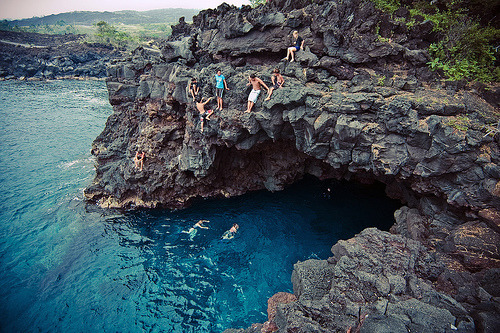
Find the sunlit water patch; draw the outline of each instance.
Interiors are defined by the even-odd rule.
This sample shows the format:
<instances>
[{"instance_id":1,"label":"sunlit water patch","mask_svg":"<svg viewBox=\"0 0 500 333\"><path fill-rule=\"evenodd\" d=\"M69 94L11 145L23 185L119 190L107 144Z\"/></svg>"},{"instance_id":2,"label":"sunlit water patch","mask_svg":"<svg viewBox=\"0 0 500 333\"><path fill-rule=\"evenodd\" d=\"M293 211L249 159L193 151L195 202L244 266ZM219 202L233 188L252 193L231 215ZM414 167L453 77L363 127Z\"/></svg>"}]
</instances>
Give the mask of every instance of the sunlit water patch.
<instances>
[{"instance_id":1,"label":"sunlit water patch","mask_svg":"<svg viewBox=\"0 0 500 333\"><path fill-rule=\"evenodd\" d=\"M81 192L92 180L94 173L90 148L92 140L99 134L111 112L104 83L92 81L54 81L50 82L0 82L0 139L2 172L0 176L4 197L0 204L0 331L113 331L218 332L231 327L247 327L252 323L266 321L267 299L278 291L293 291L290 279L294 263L300 260L329 258L331 246L339 239L351 237L365 227L377 225L387 229L393 222L392 214L398 204L386 199L380 189L344 183L323 183L311 178L278 193L258 192L232 199L199 201L188 209L174 212L162 210L121 213L103 211L85 205ZM223 239L222 235L236 222L240 227L233 239ZM208 229L196 228L196 232L186 233L198 220L204 220Z\"/></svg>"}]
</instances>

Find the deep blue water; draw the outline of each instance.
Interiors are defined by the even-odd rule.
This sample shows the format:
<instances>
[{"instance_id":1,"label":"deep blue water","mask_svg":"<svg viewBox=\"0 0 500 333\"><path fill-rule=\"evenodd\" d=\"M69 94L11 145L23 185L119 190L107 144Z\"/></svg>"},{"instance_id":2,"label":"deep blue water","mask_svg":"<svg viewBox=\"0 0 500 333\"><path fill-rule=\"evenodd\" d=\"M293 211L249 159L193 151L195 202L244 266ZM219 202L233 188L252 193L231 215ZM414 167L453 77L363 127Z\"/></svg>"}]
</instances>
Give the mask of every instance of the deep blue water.
<instances>
[{"instance_id":1,"label":"deep blue water","mask_svg":"<svg viewBox=\"0 0 500 333\"><path fill-rule=\"evenodd\" d=\"M328 259L331 246L339 239L346 239L368 226L379 225L387 229L392 223L397 203L387 200L380 189L344 183L325 184L311 178L278 193L258 192L232 199L200 201L183 211L140 211L129 213L109 212L86 206L81 192L92 180L94 172L90 150L91 142L102 130L111 111L104 82L90 81L19 82L0 82L0 186L2 193L0 204L0 330L4 332L36 331L47 332L220 332L227 328L247 327L252 323L266 321L267 299L278 291L293 291L290 279L294 263L311 258ZM199 229L193 237L184 232L201 219L209 220L209 229ZM232 240L222 240L221 235L234 223L240 224L240 230Z\"/></svg>"}]
</instances>

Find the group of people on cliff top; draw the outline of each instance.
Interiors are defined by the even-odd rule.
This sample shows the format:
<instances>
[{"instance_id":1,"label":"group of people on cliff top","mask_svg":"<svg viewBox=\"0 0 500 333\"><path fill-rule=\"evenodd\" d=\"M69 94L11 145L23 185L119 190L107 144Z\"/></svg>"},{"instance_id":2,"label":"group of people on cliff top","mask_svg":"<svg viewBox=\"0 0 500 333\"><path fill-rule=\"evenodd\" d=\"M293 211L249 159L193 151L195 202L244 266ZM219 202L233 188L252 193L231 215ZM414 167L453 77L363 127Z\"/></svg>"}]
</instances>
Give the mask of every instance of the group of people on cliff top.
<instances>
[{"instance_id":1,"label":"group of people on cliff top","mask_svg":"<svg viewBox=\"0 0 500 333\"><path fill-rule=\"evenodd\" d=\"M265 101L269 101L274 90L282 87L285 81L278 68L275 68L271 76L272 86L268 87L261 79L254 74L251 74L248 78L247 86L252 86L252 89L248 97L247 108L244 112L249 113L255 104L261 92L261 88L264 87L268 93ZM214 98L212 97L206 98L199 96L200 86L196 78L193 78L189 86L189 92L193 100L196 104L196 107L200 114L201 132L204 131L204 122L210 120L210 116L215 112L211 109L206 110L205 106ZM222 111L223 107L223 101L224 91L229 90L225 77L220 69L218 69L215 75L215 84L216 88L215 95L217 102L217 107L215 111ZM294 31L292 35L293 37L293 46L287 48L287 56L282 59L292 62L295 60L295 52L296 52L304 48L304 41L299 35L298 31Z\"/></svg>"},{"instance_id":2,"label":"group of people on cliff top","mask_svg":"<svg viewBox=\"0 0 500 333\"><path fill-rule=\"evenodd\" d=\"M285 81L278 68L275 68L272 73L271 78L272 85L269 87L259 78L255 74L251 74L248 78L247 86L252 86L252 89L248 97L247 108L244 112L249 113L252 109L260 95L262 87L266 88L268 93L265 101L270 100L274 90L283 87ZM210 116L215 112L211 109L207 110L204 108L214 97L205 98L199 95L200 90L200 86L196 78L192 78L189 87L189 92L195 103L200 115L201 129L202 134L204 130L204 125L206 121L210 120ZM224 92L229 90L225 77L219 68L216 73L215 78L216 89L215 94L217 102L217 107L215 111L222 111L223 107L223 100ZM298 31L293 31L293 46L287 48L287 56L282 59L292 62L295 60L295 53L304 49L304 40L299 35ZM137 151L134 159L134 165L136 170L143 171L145 153Z\"/></svg>"}]
</instances>

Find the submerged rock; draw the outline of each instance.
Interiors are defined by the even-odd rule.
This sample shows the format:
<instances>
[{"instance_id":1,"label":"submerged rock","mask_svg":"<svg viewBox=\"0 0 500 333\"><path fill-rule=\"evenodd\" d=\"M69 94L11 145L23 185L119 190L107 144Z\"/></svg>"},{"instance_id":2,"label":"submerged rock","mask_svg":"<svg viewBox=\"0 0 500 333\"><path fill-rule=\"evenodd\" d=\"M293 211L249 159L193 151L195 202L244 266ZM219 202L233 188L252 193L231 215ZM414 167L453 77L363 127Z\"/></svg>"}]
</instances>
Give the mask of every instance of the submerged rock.
<instances>
[{"instance_id":1,"label":"submerged rock","mask_svg":"<svg viewBox=\"0 0 500 333\"><path fill-rule=\"evenodd\" d=\"M296 264L292 278L296 300L275 301L276 314L264 325L258 325L242 331L342 332L359 329L363 332L408 331L460 332L487 331L495 325L500 309L492 277L500 262L498 219L500 207L500 136L492 130L500 117L498 110L473 91L454 90L441 84L426 68L427 54L422 48L433 42L426 22L407 30L366 1L274 1L253 9L245 5L240 9L224 4L213 10L206 10L194 17L192 26L181 22L160 52L139 47L127 58L116 62L108 68L107 85L114 111L101 134L94 142L92 151L96 158L96 179L85 192L87 198L103 207L129 208L144 207L182 208L198 198L235 196L258 189L279 190L308 174L324 179L332 178L366 182L379 181L387 184L387 195L401 200L404 206L395 213L396 223L391 230L395 235L369 228L349 241L341 241L332 248L333 257L327 260L311 260ZM191 79L195 77L201 82L200 95L207 98L214 95L215 74L220 68L230 90L224 92L224 109L213 114L201 130L200 117L188 89ZM248 76L254 73L269 85L271 72L278 67L286 82L265 102L264 90L250 113L245 113L248 93ZM295 63L281 60L290 44L288 37L295 28L306 39L306 50L297 52ZM381 22L394 36L389 42L379 42L375 28ZM137 151L145 151L144 170L135 169L133 159Z\"/></svg>"}]
</instances>

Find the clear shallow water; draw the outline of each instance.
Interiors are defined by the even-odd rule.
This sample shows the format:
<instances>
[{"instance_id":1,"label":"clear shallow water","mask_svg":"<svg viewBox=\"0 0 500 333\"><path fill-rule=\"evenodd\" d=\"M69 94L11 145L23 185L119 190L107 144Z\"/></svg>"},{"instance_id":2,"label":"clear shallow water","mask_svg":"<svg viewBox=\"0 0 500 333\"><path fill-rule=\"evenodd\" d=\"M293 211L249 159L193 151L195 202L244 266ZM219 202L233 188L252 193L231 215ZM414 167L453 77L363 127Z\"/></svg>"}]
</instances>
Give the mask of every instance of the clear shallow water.
<instances>
[{"instance_id":1,"label":"clear shallow water","mask_svg":"<svg viewBox=\"0 0 500 333\"><path fill-rule=\"evenodd\" d=\"M154 332L218 332L231 327L247 327L252 323L266 321L267 299L278 291L292 291L290 279L294 263L311 258L326 259L330 254L330 247L339 239L349 238L367 226L382 225L388 228L393 222L392 215L398 204L384 198L382 190L342 183L328 184L332 190L327 196L326 184L310 178L280 193L257 192L233 199L202 201L183 211L141 211L130 213L106 212L84 205L82 191L92 180L94 173L90 150L91 142L102 130L111 111L103 82L87 81L55 81L51 82L0 82L0 160L2 167L0 177L3 199L0 204L0 331L50 331L73 332L87 331ZM209 220L209 229L199 229L193 237L183 232L201 219ZM234 223L241 225L234 239L224 241L220 236Z\"/></svg>"}]
</instances>

